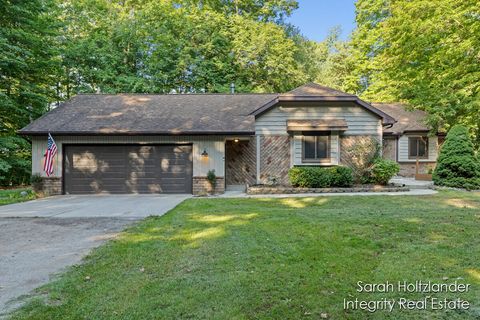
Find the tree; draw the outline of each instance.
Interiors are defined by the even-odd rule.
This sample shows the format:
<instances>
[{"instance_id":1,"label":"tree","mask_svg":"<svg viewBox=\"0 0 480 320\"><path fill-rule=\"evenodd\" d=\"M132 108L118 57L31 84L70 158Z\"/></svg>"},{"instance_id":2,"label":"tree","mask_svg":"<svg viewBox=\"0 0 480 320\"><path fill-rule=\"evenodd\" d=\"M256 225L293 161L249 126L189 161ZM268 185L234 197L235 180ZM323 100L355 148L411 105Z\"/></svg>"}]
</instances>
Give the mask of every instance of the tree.
<instances>
[{"instance_id":1,"label":"tree","mask_svg":"<svg viewBox=\"0 0 480 320\"><path fill-rule=\"evenodd\" d=\"M478 14L478 0L424 0L410 1L358 0L357 5L357 21L358 29L354 32L352 44L358 64L353 73L358 82L362 97L368 100L405 102L416 108L427 111L430 115L429 122L434 129L441 127L448 128L457 123L466 124L474 134L477 144L480 142L480 21Z\"/></svg>"},{"instance_id":2,"label":"tree","mask_svg":"<svg viewBox=\"0 0 480 320\"><path fill-rule=\"evenodd\" d=\"M287 14L296 5L296 1L242 1L237 3L229 1L171 1L115 2L104 0L64 1L62 18L67 26L63 44L65 75L62 89L67 92L67 97L76 92L138 92L167 93L174 89L178 92L224 92L229 90L230 83L235 82L239 91L284 91L301 83L305 77L295 58L298 49L283 27L269 20ZM232 8L237 4L241 7L237 10Z\"/></svg>"},{"instance_id":3,"label":"tree","mask_svg":"<svg viewBox=\"0 0 480 320\"><path fill-rule=\"evenodd\" d=\"M55 18L55 6L53 2L48 0L14 1L8 1L0 0L0 145L0 185L8 185L28 182L30 171L30 145L26 140L16 135L16 131L24 126L47 110L49 104L57 100L56 90L59 62L56 41L59 26Z\"/></svg>"},{"instance_id":4,"label":"tree","mask_svg":"<svg viewBox=\"0 0 480 320\"><path fill-rule=\"evenodd\" d=\"M449 132L439 154L437 167L435 169L433 175L433 181L438 185L471 189L480 189L480 164L475 154L473 145L469 136L468 130L465 126L459 125L455 125Z\"/></svg>"},{"instance_id":5,"label":"tree","mask_svg":"<svg viewBox=\"0 0 480 320\"><path fill-rule=\"evenodd\" d=\"M341 27L335 27L330 32L326 39L317 45L318 47L317 52L319 55L319 69L316 78L316 82L329 87L352 93L356 93L358 89L355 81L352 82L351 72L356 67L356 61L353 59L351 46L349 42L340 40L341 31Z\"/></svg>"}]
</instances>

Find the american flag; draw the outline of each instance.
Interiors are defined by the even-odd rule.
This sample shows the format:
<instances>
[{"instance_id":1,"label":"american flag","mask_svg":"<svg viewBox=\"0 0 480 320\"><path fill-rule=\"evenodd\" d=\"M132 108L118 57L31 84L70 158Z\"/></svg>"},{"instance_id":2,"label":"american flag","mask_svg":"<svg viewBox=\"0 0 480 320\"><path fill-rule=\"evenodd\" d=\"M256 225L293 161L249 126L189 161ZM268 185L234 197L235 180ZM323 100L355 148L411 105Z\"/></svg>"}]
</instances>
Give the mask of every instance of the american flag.
<instances>
[{"instance_id":1,"label":"american flag","mask_svg":"<svg viewBox=\"0 0 480 320\"><path fill-rule=\"evenodd\" d=\"M47 145L47 149L44 156L45 157L44 166L44 171L46 172L47 176L50 176L53 172L53 160L57 152L57 147L53 138L49 132L48 136Z\"/></svg>"}]
</instances>

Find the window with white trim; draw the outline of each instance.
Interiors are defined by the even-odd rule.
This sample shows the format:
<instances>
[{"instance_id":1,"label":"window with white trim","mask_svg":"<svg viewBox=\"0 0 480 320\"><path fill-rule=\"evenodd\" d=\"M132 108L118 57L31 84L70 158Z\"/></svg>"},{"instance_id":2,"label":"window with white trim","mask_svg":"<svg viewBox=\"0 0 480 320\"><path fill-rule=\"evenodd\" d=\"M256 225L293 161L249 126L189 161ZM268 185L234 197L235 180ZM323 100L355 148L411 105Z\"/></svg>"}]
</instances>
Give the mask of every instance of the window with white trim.
<instances>
[{"instance_id":1,"label":"window with white trim","mask_svg":"<svg viewBox=\"0 0 480 320\"><path fill-rule=\"evenodd\" d=\"M330 134L309 134L303 136L302 147L302 162L307 163L315 163L330 162Z\"/></svg>"},{"instance_id":2,"label":"window with white trim","mask_svg":"<svg viewBox=\"0 0 480 320\"><path fill-rule=\"evenodd\" d=\"M409 137L408 143L409 157L411 159L427 159L428 157L428 137L424 136L420 137Z\"/></svg>"}]
</instances>

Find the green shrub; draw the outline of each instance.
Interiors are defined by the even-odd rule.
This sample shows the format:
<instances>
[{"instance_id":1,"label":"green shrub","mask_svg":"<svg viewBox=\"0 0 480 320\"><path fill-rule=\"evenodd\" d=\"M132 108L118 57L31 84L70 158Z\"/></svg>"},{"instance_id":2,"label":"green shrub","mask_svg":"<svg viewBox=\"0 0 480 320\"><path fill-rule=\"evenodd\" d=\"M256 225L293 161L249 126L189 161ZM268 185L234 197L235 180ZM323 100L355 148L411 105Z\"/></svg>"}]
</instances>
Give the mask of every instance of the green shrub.
<instances>
[{"instance_id":1,"label":"green shrub","mask_svg":"<svg viewBox=\"0 0 480 320\"><path fill-rule=\"evenodd\" d=\"M216 176L215 171L214 169L207 171L207 179L211 185L213 190L215 190L217 181L216 180Z\"/></svg>"},{"instance_id":2,"label":"green shrub","mask_svg":"<svg viewBox=\"0 0 480 320\"><path fill-rule=\"evenodd\" d=\"M433 173L433 182L437 185L470 189L480 189L480 165L478 159L475 154L473 144L469 136L467 127L458 125L451 128L442 147L437 161L437 165Z\"/></svg>"},{"instance_id":3,"label":"green shrub","mask_svg":"<svg viewBox=\"0 0 480 320\"><path fill-rule=\"evenodd\" d=\"M392 160L377 158L374 163L370 173L371 181L377 184L386 185L390 180L394 176L399 172L400 168L399 164Z\"/></svg>"},{"instance_id":4,"label":"green shrub","mask_svg":"<svg viewBox=\"0 0 480 320\"><path fill-rule=\"evenodd\" d=\"M352 185L353 181L353 176L351 168L338 166L339 167L294 167L289 170L289 176L290 182L294 187L315 188L342 187L347 187Z\"/></svg>"},{"instance_id":5,"label":"green shrub","mask_svg":"<svg viewBox=\"0 0 480 320\"><path fill-rule=\"evenodd\" d=\"M26 185L29 181L31 170L31 145L26 139L15 136L0 136L0 186L9 186Z\"/></svg>"},{"instance_id":6,"label":"green shrub","mask_svg":"<svg viewBox=\"0 0 480 320\"><path fill-rule=\"evenodd\" d=\"M342 153L344 153L343 160L342 160L346 166L352 169L355 184L356 183L370 183L371 171L373 165L376 159L381 157L381 145L377 139L372 137L361 139L355 139L349 143L348 142L343 150L342 148Z\"/></svg>"},{"instance_id":7,"label":"green shrub","mask_svg":"<svg viewBox=\"0 0 480 320\"><path fill-rule=\"evenodd\" d=\"M30 180L31 184L38 184L42 183L43 179L41 175L37 173L32 175L31 174Z\"/></svg>"},{"instance_id":8,"label":"green shrub","mask_svg":"<svg viewBox=\"0 0 480 320\"><path fill-rule=\"evenodd\" d=\"M337 166L331 168L333 175L332 182L332 186L341 187L348 187L352 185L353 183L353 173L351 168L343 166Z\"/></svg>"}]
</instances>

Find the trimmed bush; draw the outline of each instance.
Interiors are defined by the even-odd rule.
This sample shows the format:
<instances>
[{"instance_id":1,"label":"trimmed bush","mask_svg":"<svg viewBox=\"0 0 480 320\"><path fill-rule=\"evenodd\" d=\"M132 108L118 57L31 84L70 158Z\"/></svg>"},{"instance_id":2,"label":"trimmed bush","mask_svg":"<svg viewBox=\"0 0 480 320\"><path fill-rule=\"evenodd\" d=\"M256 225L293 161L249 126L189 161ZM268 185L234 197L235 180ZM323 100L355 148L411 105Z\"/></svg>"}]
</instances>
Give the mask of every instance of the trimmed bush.
<instances>
[{"instance_id":1,"label":"trimmed bush","mask_svg":"<svg viewBox=\"0 0 480 320\"><path fill-rule=\"evenodd\" d=\"M344 187L347 187L353 185L353 176L351 168L338 166L336 167L294 167L289 170L289 176L290 182L294 187L313 188Z\"/></svg>"},{"instance_id":2,"label":"trimmed bush","mask_svg":"<svg viewBox=\"0 0 480 320\"><path fill-rule=\"evenodd\" d=\"M337 166L331 168L332 172L332 186L339 187L350 187L353 183L353 173L351 168L343 166Z\"/></svg>"},{"instance_id":3,"label":"trimmed bush","mask_svg":"<svg viewBox=\"0 0 480 320\"><path fill-rule=\"evenodd\" d=\"M374 183L384 185L388 184L391 178L395 176L399 172L400 168L399 164L392 160L377 158L372 167L370 174L371 181Z\"/></svg>"},{"instance_id":4,"label":"trimmed bush","mask_svg":"<svg viewBox=\"0 0 480 320\"><path fill-rule=\"evenodd\" d=\"M442 147L437 161L437 165L433 173L433 180L436 185L472 189L480 189L480 165L478 159L475 154L473 144L469 136L468 129L462 125L457 125L451 128Z\"/></svg>"}]
</instances>

